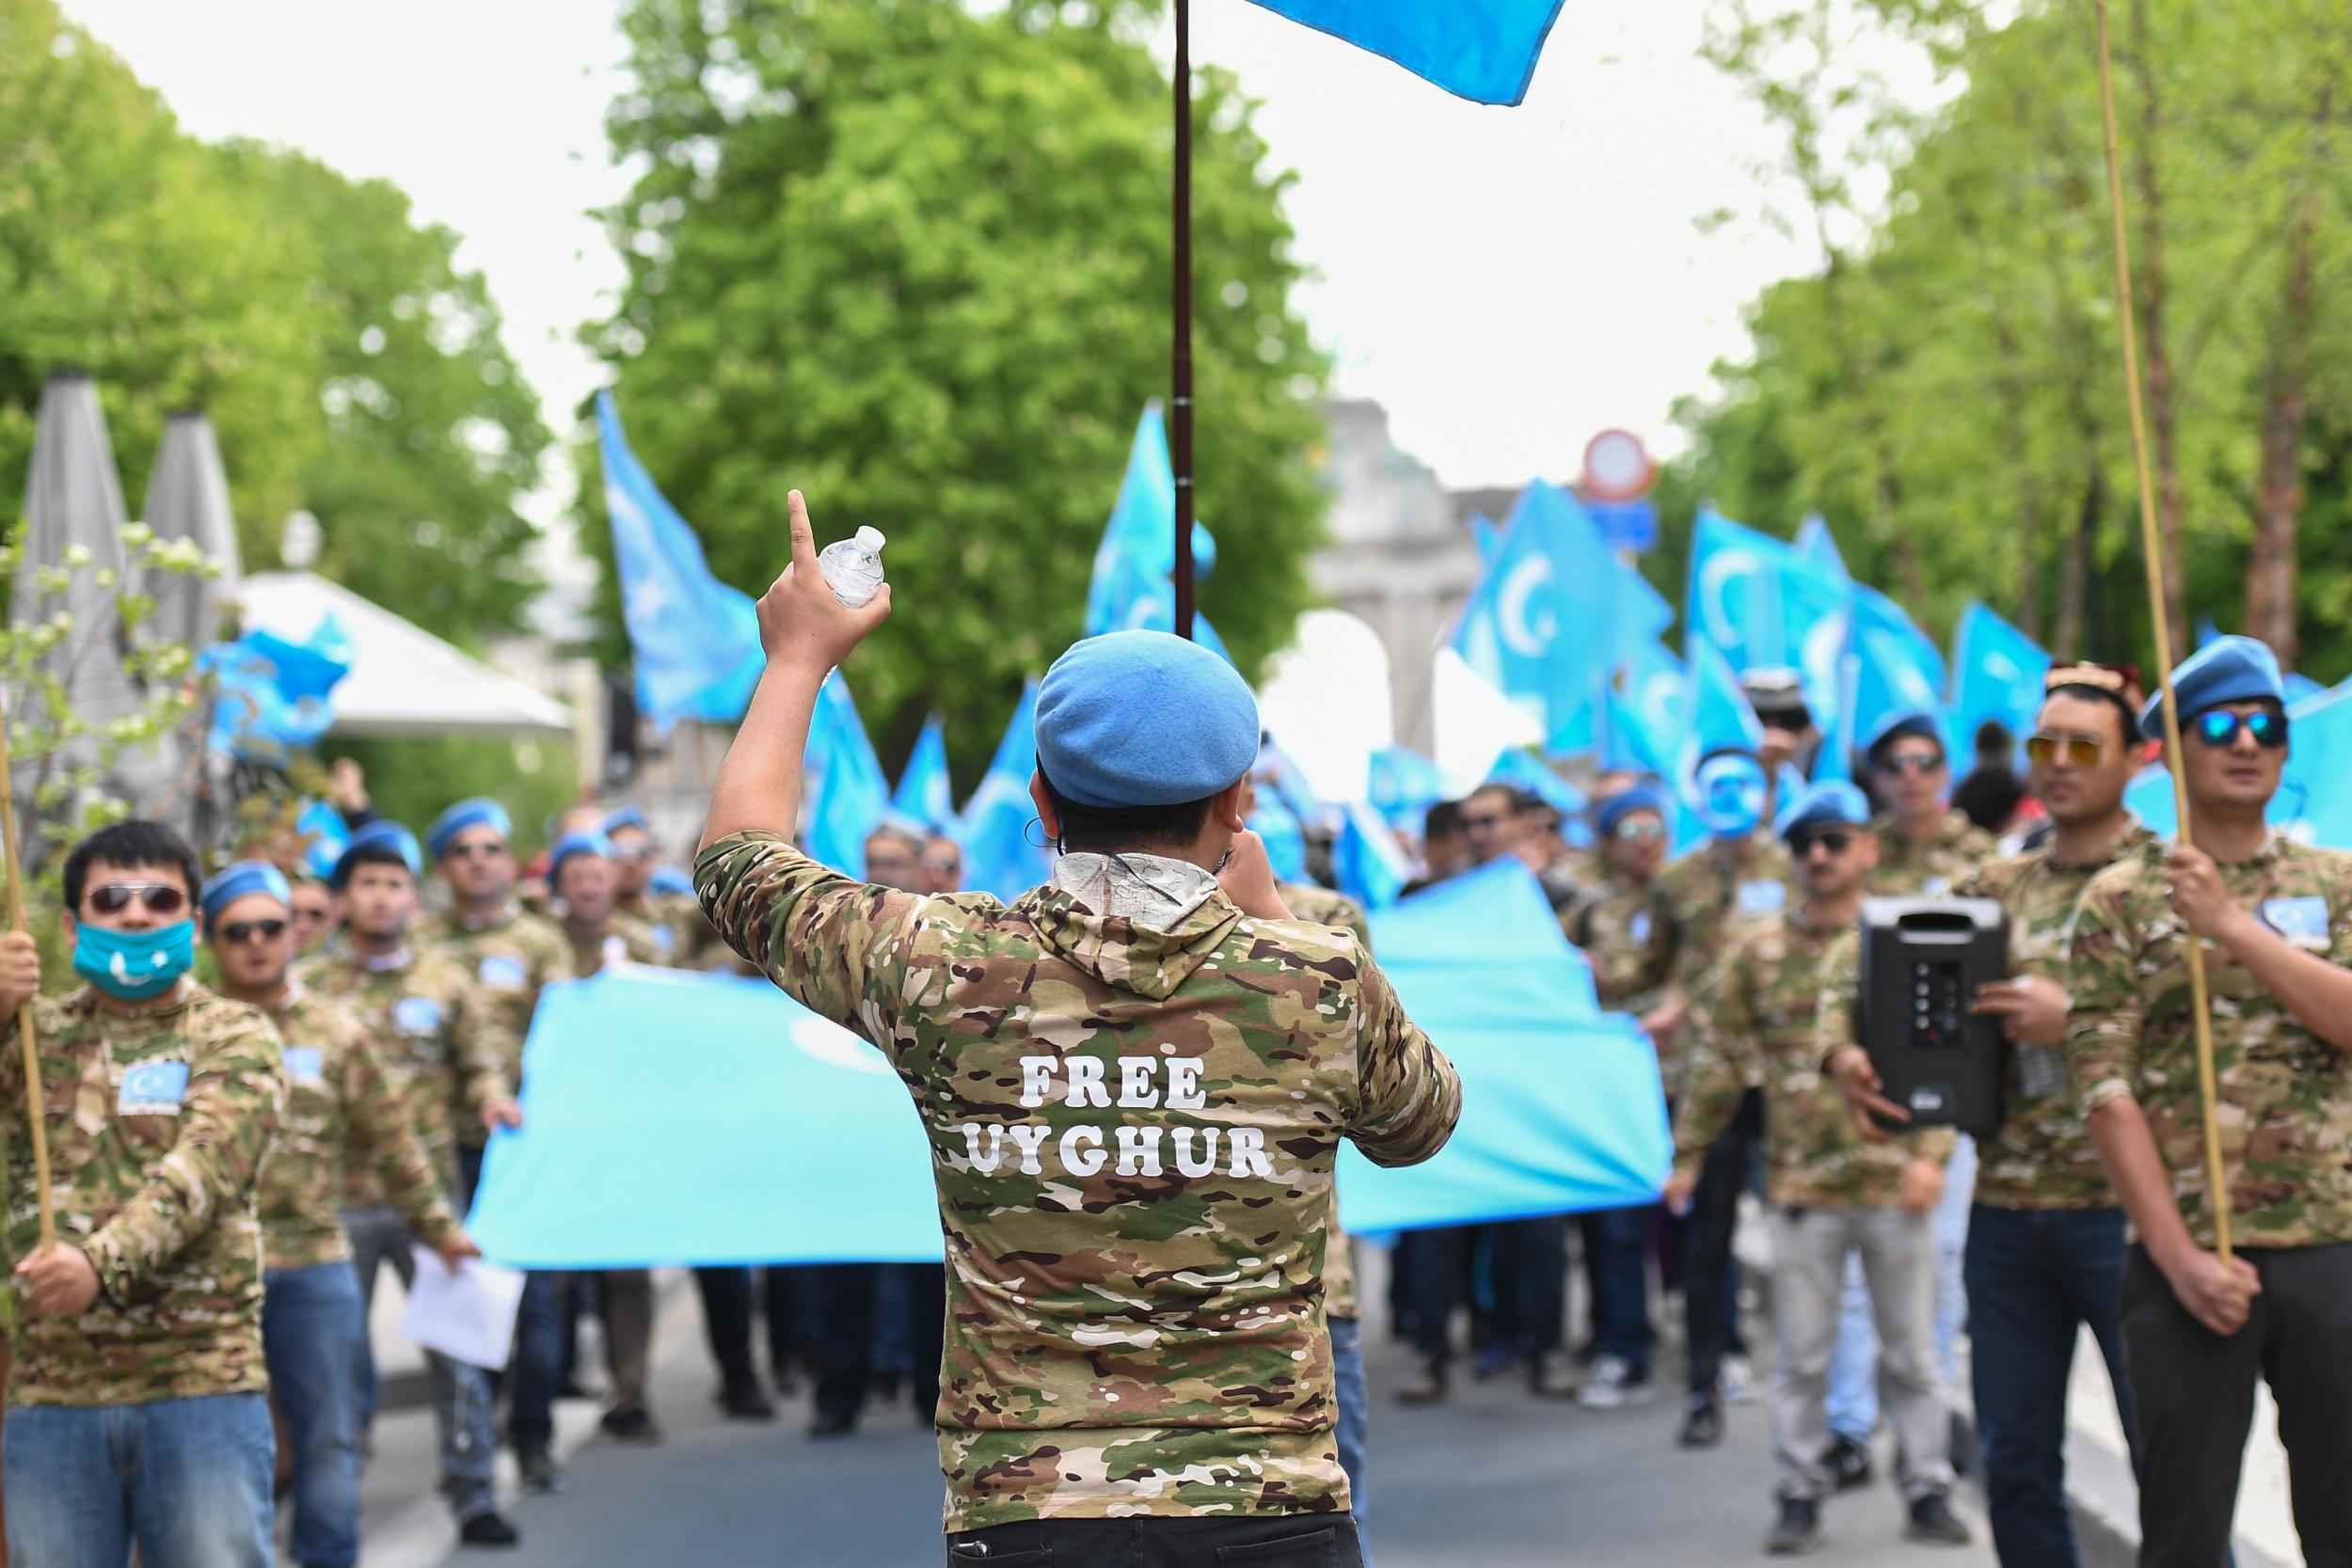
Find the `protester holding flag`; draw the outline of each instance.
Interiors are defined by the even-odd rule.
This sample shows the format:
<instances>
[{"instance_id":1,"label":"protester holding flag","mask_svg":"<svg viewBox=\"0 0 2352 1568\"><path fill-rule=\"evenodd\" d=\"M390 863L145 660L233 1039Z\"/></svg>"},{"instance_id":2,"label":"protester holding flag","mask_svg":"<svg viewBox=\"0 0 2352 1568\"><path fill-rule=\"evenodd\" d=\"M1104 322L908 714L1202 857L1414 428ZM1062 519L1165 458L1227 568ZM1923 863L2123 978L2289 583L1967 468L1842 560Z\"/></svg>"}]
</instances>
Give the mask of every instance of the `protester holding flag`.
<instances>
[{"instance_id":1,"label":"protester holding flag","mask_svg":"<svg viewBox=\"0 0 2352 1568\"><path fill-rule=\"evenodd\" d=\"M1459 1111L1459 1083L1350 936L1291 919L1238 807L1260 738L1255 701L1231 667L1207 650L1150 631L1096 637L1062 655L1038 689L1033 799L1044 834L1063 847L1051 881L1006 909L984 895L928 899L862 884L817 866L790 844L807 725L824 675L890 612L889 591L852 611L822 583L802 497L790 495L792 563L760 603L767 667L714 789L695 882L722 935L799 1001L882 1046L915 1093L931 1143L949 1259L949 1310L939 1418L949 1530L961 1557L1062 1550L1075 1561L1179 1546L1200 1557L1239 1546L1268 1566L1361 1561L1331 1440L1331 1359L1321 1295L1333 1161L1343 1134L1377 1161L1415 1163L1443 1146ZM1102 1316L1104 1298L1130 1302L1152 1329ZM1159 1041L1161 1051L1121 1055L1129 1039Z\"/></svg>"},{"instance_id":2,"label":"protester holding flag","mask_svg":"<svg viewBox=\"0 0 2352 1568\"><path fill-rule=\"evenodd\" d=\"M1826 1395L1848 1256L1859 1252L1872 1282L1890 1397L1903 1446L1910 1536L1937 1544L1964 1544L1971 1535L1949 1509L1948 1414L1932 1350L1936 1276L1934 1214L1952 1142L1948 1132L1928 1131L1887 1143L1864 1141L1822 1072L1824 1037L1848 1037L1849 1019L1821 1009L1822 989L1856 939L1852 932L1879 847L1865 800L1851 784L1814 785L1783 827L1802 893L1797 906L1737 942L1692 1006L1693 1066L1676 1122L1676 1168L1665 1193L1670 1207L1688 1206L1708 1150L1732 1122L1750 1082L1764 1085L1769 1200L1773 1206L1773 1306L1780 1353L1771 1394L1780 1510L1766 1548L1780 1555L1811 1551L1821 1540L1820 1505L1832 1483Z\"/></svg>"},{"instance_id":3,"label":"protester holding flag","mask_svg":"<svg viewBox=\"0 0 2352 1568\"><path fill-rule=\"evenodd\" d=\"M338 1216L344 1167L353 1164L371 1170L401 1222L453 1269L479 1253L461 1229L373 1042L357 1015L293 979L292 891L280 871L265 862L243 861L226 867L203 884L205 936L222 977L221 994L266 1012L282 1038L287 1098L258 1188L264 1270L263 1342L273 1398L291 1461L292 1550L300 1568L348 1568L359 1560L358 1371L365 1330L350 1244Z\"/></svg>"},{"instance_id":4,"label":"protester holding flag","mask_svg":"<svg viewBox=\"0 0 2352 1568\"><path fill-rule=\"evenodd\" d=\"M2184 746L2170 760L2187 788L2195 847L2145 846L2092 879L2076 913L2069 955L2069 1055L2093 1139L2135 1232L2123 1276L2121 1326L2137 1414L2143 1562L2159 1568L2225 1560L2259 1378L2275 1395L2302 1551L2311 1563L2352 1561L2352 1186L2344 1158L2352 1138L2352 862L2274 832L2265 817L2288 759L2289 728L2279 665L2266 645L2232 636L2200 650L2174 673ZM2202 1103L2184 949L2190 940L2204 943L2217 1100ZM2220 1195L2209 1191L2203 1141L2207 1116L2220 1119ZM2162 736L2162 712L2152 703L2139 716L2142 736Z\"/></svg>"},{"instance_id":5,"label":"protester holding flag","mask_svg":"<svg viewBox=\"0 0 2352 1568\"><path fill-rule=\"evenodd\" d=\"M266 1568L273 1562L272 1430L264 1395L262 1256L256 1188L285 1098L279 1039L264 1013L212 993L192 979L199 863L177 832L133 820L101 829L69 851L63 870L64 928L83 987L59 997L42 996L39 945L22 930L0 935L0 1148L6 1148L6 1256L18 1259L8 1284L25 1318L12 1335L0 1465L8 1558L24 1568L118 1568L136 1551L147 1568ZM47 1194L35 1174L21 1017L29 1004L50 1164ZM40 1234L53 1203L56 1237Z\"/></svg>"}]
</instances>

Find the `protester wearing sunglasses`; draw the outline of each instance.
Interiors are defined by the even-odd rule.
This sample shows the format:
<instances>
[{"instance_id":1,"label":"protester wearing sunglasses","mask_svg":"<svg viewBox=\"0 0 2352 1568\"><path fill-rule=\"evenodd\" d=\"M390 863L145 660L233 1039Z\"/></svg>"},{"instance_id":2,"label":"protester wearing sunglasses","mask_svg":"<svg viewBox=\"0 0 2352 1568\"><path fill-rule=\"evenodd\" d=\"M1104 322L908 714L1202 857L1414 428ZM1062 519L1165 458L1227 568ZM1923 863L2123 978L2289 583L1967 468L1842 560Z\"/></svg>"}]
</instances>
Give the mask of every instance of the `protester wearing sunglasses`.
<instances>
[{"instance_id":1,"label":"protester wearing sunglasses","mask_svg":"<svg viewBox=\"0 0 2352 1568\"><path fill-rule=\"evenodd\" d=\"M608 816L600 826L613 847L617 886L616 923L641 943L650 943L662 962L681 967L708 968L729 958L688 886L662 873L660 845L644 810L630 804Z\"/></svg>"},{"instance_id":2,"label":"protester wearing sunglasses","mask_svg":"<svg viewBox=\"0 0 2352 1568\"><path fill-rule=\"evenodd\" d=\"M1824 995L1839 970L1853 965L1855 923L1881 848L1865 799L1849 784L1819 784L1804 795L1784 827L1801 896L1793 909L1739 942L1724 966L1724 985L1693 1002L1693 1074L1677 1113L1675 1172L1665 1195L1675 1208L1691 1201L1706 1150L1736 1116L1747 1084L1761 1082L1767 1104L1765 1143L1774 1263L1772 1300L1780 1351L1771 1397L1774 1449L1779 1457L1778 1513L1766 1549L1785 1555L1812 1550L1821 1541L1821 1505L1836 1484L1827 1398L1849 1258L1863 1258L1875 1287L1871 1302L1890 1416L1900 1439L1909 1538L1939 1544L1965 1544L1971 1533L1950 1510L1949 1413L1933 1342L1939 1268L1934 1217L1953 1141L1946 1129L1865 1142L1821 1072Z\"/></svg>"},{"instance_id":3,"label":"protester wearing sunglasses","mask_svg":"<svg viewBox=\"0 0 2352 1568\"><path fill-rule=\"evenodd\" d=\"M15 1337L4 1434L8 1541L14 1560L24 1563L125 1562L135 1552L148 1568L267 1568L273 1560L272 1430L264 1391L262 1257L255 1183L279 1117L283 1092L278 1036L262 1012L211 992L189 976L196 933L197 859L181 835L158 823L134 820L102 829L72 850L63 867L64 927L82 989L41 998L40 957L30 936L0 935L0 1143L9 1149L5 1210L25 1321ZM32 1000L60 1241L37 1249L35 1196L17 1019Z\"/></svg>"},{"instance_id":4,"label":"protester wearing sunglasses","mask_svg":"<svg viewBox=\"0 0 2352 1568\"><path fill-rule=\"evenodd\" d=\"M227 995L268 1013L284 1042L286 1102L258 1191L264 1270L263 1340L273 1402L282 1423L290 1475L293 1557L306 1568L356 1563L359 1545L358 1373L364 1331L359 1290L339 1212L346 1164L370 1168L408 1229L453 1268L479 1254L459 1227L374 1043L357 1015L294 979L293 891L279 870L264 861L243 861L216 872L200 892L206 934Z\"/></svg>"},{"instance_id":5,"label":"protester wearing sunglasses","mask_svg":"<svg viewBox=\"0 0 2352 1568\"><path fill-rule=\"evenodd\" d=\"M2227 1551L2258 1378L2275 1394L2303 1553L2312 1562L2352 1560L2352 1355L2346 1355L2345 1306L2352 1296L2352 869L2342 855L2298 844L2265 820L2288 760L2283 678L2265 644L2231 636L2204 647L2175 673L2185 743L2169 759L2185 786L2195 848L2145 849L2100 874L2085 891L2071 942L2069 1053L2090 1130L2135 1231L2123 1275L2121 1325L2137 1403L2144 1561L2163 1565L2221 1561ZM2185 946L2201 941L2209 988L2222 1157L2236 1257L2222 1264L2205 1180L2204 1119ZM2141 713L2141 735L2161 736L2162 716L2153 703Z\"/></svg>"}]
</instances>

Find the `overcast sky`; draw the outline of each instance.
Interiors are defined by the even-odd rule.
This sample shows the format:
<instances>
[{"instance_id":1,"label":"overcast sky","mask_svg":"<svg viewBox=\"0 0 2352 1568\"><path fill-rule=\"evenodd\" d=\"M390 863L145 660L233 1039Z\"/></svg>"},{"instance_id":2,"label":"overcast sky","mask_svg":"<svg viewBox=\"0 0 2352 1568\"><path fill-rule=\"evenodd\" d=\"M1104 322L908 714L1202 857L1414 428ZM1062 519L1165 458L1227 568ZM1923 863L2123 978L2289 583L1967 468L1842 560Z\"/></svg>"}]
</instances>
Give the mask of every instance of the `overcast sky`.
<instances>
[{"instance_id":1,"label":"overcast sky","mask_svg":"<svg viewBox=\"0 0 2352 1568\"><path fill-rule=\"evenodd\" d=\"M1675 397L1702 387L1710 361L1742 343L1739 309L1765 282L1803 266L1804 258L1752 222L1703 238L1692 219L1719 206L1756 207L1747 164L1773 149L1754 111L1695 55L1702 4L1566 7L1525 105L1509 111L1465 104L1389 65L1238 0L1198 0L1196 54L1233 69L1258 98L1274 162L1300 173L1289 202L1304 259L1323 275L1299 300L1320 341L1338 356L1338 389L1388 404L1400 439L1454 485L1570 476L1587 435L1621 422L1671 446L1664 420ZM66 12L121 55L199 136L248 135L300 149L348 173L396 181L423 215L463 234L460 261L485 273L514 351L554 418L599 383L599 367L571 341L577 324L605 309L621 272L598 227L583 214L627 188L606 153L600 116L621 83L615 0L244 0L233 8L162 0L65 0Z\"/></svg>"}]
</instances>

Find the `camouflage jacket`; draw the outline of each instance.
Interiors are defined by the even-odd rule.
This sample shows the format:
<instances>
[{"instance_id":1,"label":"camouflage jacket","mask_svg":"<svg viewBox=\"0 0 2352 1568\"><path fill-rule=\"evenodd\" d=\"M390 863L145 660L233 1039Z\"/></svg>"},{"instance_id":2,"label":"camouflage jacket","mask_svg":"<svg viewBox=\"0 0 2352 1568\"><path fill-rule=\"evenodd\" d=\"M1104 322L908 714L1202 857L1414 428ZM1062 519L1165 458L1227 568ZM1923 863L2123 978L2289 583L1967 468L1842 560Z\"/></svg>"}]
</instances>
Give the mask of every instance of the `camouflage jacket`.
<instances>
[{"instance_id":1,"label":"camouflage jacket","mask_svg":"<svg viewBox=\"0 0 2352 1568\"><path fill-rule=\"evenodd\" d=\"M1677 1171L1695 1175L1708 1147L1731 1125L1746 1088L1759 1085L1765 1096L1767 1186L1774 1205L1834 1209L1891 1206L1899 1202L1901 1167L1921 1153L1947 1160L1953 1145L1948 1132L1930 1131L1883 1144L1866 1141L1856 1132L1838 1087L1823 1072L1821 992L1840 950L1854 947L1851 928L1816 929L1794 908L1737 939L1707 984L1695 989L1688 1032L1692 1038L1691 1073L1677 1108L1675 1135Z\"/></svg>"},{"instance_id":2,"label":"camouflage jacket","mask_svg":"<svg viewBox=\"0 0 2352 1568\"><path fill-rule=\"evenodd\" d=\"M617 909L612 918L615 927L621 929L647 957L633 960L669 967L699 969L732 966L734 960L694 899L685 895L648 892L636 906Z\"/></svg>"},{"instance_id":3,"label":"camouflage jacket","mask_svg":"<svg viewBox=\"0 0 2352 1568\"><path fill-rule=\"evenodd\" d=\"M179 1000L135 1017L106 1012L89 988L35 1003L35 1022L58 1239L87 1255L101 1284L94 1305L72 1319L41 1319L19 1326L6 1393L7 1403L92 1407L261 1390L267 1386L261 1335L262 1252L255 1186L285 1099L278 1037L265 1015L185 981ZM27 1125L22 1050L10 1017L0 1054L0 1140L6 1149L7 1253L13 1263L38 1245L38 1196Z\"/></svg>"},{"instance_id":4,"label":"camouflage jacket","mask_svg":"<svg viewBox=\"0 0 2352 1568\"><path fill-rule=\"evenodd\" d=\"M502 1066L509 1085L520 1085L522 1052L542 987L572 974L572 957L563 933L552 920L530 912L515 902L496 922L470 927L453 913L439 917L419 934L421 943L446 949L472 977L511 1053ZM477 1118L462 1118L456 1132L464 1148L478 1148L486 1144L486 1130Z\"/></svg>"},{"instance_id":5,"label":"camouflage jacket","mask_svg":"<svg viewBox=\"0 0 2352 1568\"><path fill-rule=\"evenodd\" d=\"M505 1065L516 1053L499 1022L499 1013L464 965L445 948L416 945L389 967L371 970L354 955L301 969L302 982L326 997L346 1003L358 1016L380 1053L383 1065L437 1177L448 1191L455 1191L456 1127L463 1122L480 1123L483 1107L512 1093ZM373 1170L346 1163L345 1203L357 1208L387 1204L390 1199Z\"/></svg>"},{"instance_id":6,"label":"camouflage jacket","mask_svg":"<svg viewBox=\"0 0 2352 1568\"><path fill-rule=\"evenodd\" d=\"M443 1197L443 1187L367 1030L350 1007L325 998L296 982L271 1014L282 1039L287 1092L285 1110L261 1180L259 1205L268 1269L306 1268L352 1256L339 1218L346 1165L364 1167L418 1239L437 1248L460 1235L459 1225Z\"/></svg>"},{"instance_id":7,"label":"camouflage jacket","mask_svg":"<svg viewBox=\"0 0 2352 1568\"><path fill-rule=\"evenodd\" d=\"M1759 829L1740 844L1738 859L1726 858L1712 844L1701 847L1668 867L1659 879L1660 894L1678 934L1674 979L1687 993L1693 992L1701 978L1712 974L1734 940L1780 916L1796 899L1792 868L1785 847L1766 830Z\"/></svg>"},{"instance_id":8,"label":"camouflage jacket","mask_svg":"<svg viewBox=\"0 0 2352 1568\"><path fill-rule=\"evenodd\" d=\"M2095 877L2083 895L2069 949L2070 1058L2086 1113L2125 1095L2138 1101L2169 1174L2181 1215L2201 1245L2216 1244L2205 1179L2203 1130L2184 931L2164 893L2164 846L2153 843ZM2249 1248L2352 1243L2352 1055L2310 1031L2220 946L2206 942L2222 1152L2234 1243ZM2219 867L2231 895L2297 946L2337 965L2352 965L2352 858L2273 836L2253 859Z\"/></svg>"},{"instance_id":9,"label":"camouflage jacket","mask_svg":"<svg viewBox=\"0 0 2352 1568\"><path fill-rule=\"evenodd\" d=\"M1607 884L1595 898L1561 911L1561 927L1581 950L1592 971L1597 1001L1604 1009L1640 1016L1661 1005L1675 974L1679 931L1660 885ZM1682 1083L1682 1031L1658 1043L1661 1078L1672 1093Z\"/></svg>"},{"instance_id":10,"label":"camouflage jacket","mask_svg":"<svg viewBox=\"0 0 2352 1568\"><path fill-rule=\"evenodd\" d=\"M1890 818L1881 817L1875 825L1880 847L1880 863L1868 879L1868 894L1880 897L1937 897L1948 895L1983 862L1993 859L1998 853L1998 842L1958 811L1947 812L1931 842L1916 845L1899 833Z\"/></svg>"},{"instance_id":11,"label":"camouflage jacket","mask_svg":"<svg viewBox=\"0 0 2352 1568\"><path fill-rule=\"evenodd\" d=\"M2007 1116L1998 1136L1979 1140L1975 1201L1992 1207L2023 1210L2068 1210L2112 1207L2117 1200L2090 1138L2081 1104L2061 1060L2057 1067L2061 1089L2034 1098L2028 1086L2044 1075L2026 1072L2028 1053L2048 1048L2012 1047L2007 1069ZM2155 836L2135 820L2108 857L2081 864L2059 864L2047 849L1988 862L1956 887L1957 895L1994 899L2009 912L2010 974L2043 976L2067 984L2065 941L2083 892L2101 870L2154 844Z\"/></svg>"},{"instance_id":12,"label":"camouflage jacket","mask_svg":"<svg viewBox=\"0 0 2352 1568\"><path fill-rule=\"evenodd\" d=\"M882 1048L917 1101L933 1155L949 1288L938 1420L950 1533L1038 1517L1210 1516L1346 1511L1349 1497L1332 1435L1335 1409L1323 1281L1338 1141L1391 1165L1424 1160L1446 1142L1459 1111L1459 1082L1351 935L1320 926L1247 918L1214 886L1166 930L1094 912L1060 887L1034 889L1008 909L985 895L915 896L840 878L771 833L748 832L714 844L697 862L696 886L716 927L785 991Z\"/></svg>"},{"instance_id":13,"label":"camouflage jacket","mask_svg":"<svg viewBox=\"0 0 2352 1568\"><path fill-rule=\"evenodd\" d=\"M1368 956L1373 950L1367 916L1355 901L1336 892L1307 884L1280 883L1277 890L1295 918L1346 930L1356 937ZM1360 1316L1352 1245L1344 1233L1334 1227L1327 1248L1325 1269L1327 1316L1353 1320Z\"/></svg>"},{"instance_id":14,"label":"camouflage jacket","mask_svg":"<svg viewBox=\"0 0 2352 1568\"><path fill-rule=\"evenodd\" d=\"M644 925L628 921L616 914L608 922L602 936L585 937L565 927L562 932L565 947L564 977L586 978L615 963L662 965L668 962Z\"/></svg>"}]
</instances>

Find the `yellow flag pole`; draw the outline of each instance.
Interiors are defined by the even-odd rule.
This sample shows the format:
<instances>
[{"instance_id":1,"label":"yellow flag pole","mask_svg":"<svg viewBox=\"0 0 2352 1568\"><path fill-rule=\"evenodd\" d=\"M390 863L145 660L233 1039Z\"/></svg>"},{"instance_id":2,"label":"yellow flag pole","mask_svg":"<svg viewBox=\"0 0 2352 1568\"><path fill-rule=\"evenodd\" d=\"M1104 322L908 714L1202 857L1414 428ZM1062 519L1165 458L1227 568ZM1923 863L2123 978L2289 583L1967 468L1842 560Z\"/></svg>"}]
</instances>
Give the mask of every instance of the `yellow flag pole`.
<instances>
[{"instance_id":1,"label":"yellow flag pole","mask_svg":"<svg viewBox=\"0 0 2352 1568\"><path fill-rule=\"evenodd\" d=\"M2191 845L2190 808L2182 767L2183 742L2177 697L2172 679L2173 654L2163 589L2161 552L2138 362L2137 321L2121 168L2107 0L2095 0L2100 78L2118 294L2118 319L2137 483L2143 548L2166 738L2170 757L2180 843ZM2207 1181L2218 1256L2226 1264L2232 1257L2231 1212L2217 1116L2217 1089L2208 983L2201 941L2191 931L2186 936Z\"/></svg>"},{"instance_id":2,"label":"yellow flag pole","mask_svg":"<svg viewBox=\"0 0 2352 1568\"><path fill-rule=\"evenodd\" d=\"M18 1009L17 1031L24 1067L38 1201L40 1246L45 1250L56 1243L56 1227L51 1173L32 1001L28 999ZM8 876L8 919L9 930L24 934L27 929L23 886L24 868L18 846L5 708L0 706L0 869Z\"/></svg>"}]
</instances>

